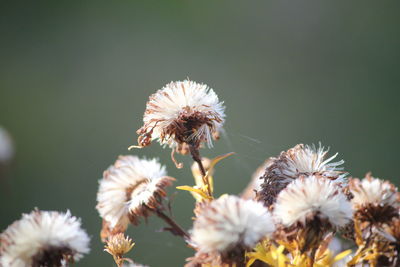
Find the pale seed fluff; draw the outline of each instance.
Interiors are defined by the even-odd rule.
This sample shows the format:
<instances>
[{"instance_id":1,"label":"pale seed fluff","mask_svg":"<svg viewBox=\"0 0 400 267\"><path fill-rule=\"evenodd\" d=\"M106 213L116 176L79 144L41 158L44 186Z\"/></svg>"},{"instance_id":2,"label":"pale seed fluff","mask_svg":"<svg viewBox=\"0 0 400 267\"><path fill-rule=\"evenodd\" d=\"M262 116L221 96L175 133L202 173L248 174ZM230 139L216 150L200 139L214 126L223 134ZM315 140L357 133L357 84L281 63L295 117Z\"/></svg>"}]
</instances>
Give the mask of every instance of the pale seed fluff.
<instances>
[{"instance_id":1,"label":"pale seed fluff","mask_svg":"<svg viewBox=\"0 0 400 267\"><path fill-rule=\"evenodd\" d=\"M349 187L353 197L351 201L354 207L356 208L361 206L370 204L378 206L391 206L397 209L400 207L400 202L398 198L398 194L397 189L392 183L371 176L373 175L367 174L366 178L361 180L357 179L351 179L349 183Z\"/></svg>"},{"instance_id":2,"label":"pale seed fluff","mask_svg":"<svg viewBox=\"0 0 400 267\"><path fill-rule=\"evenodd\" d=\"M165 195L165 187L171 185L174 178L167 176L166 168L159 163L157 159L141 159L135 156L127 155L129 156L120 156L113 166L111 166L104 172L103 177L99 182L99 188L97 196L98 203L96 207L101 217L107 222L107 226L111 229L116 228L121 231L125 230L129 222L136 223L139 216L145 216L148 212L148 208L155 208Z\"/></svg>"},{"instance_id":3,"label":"pale seed fluff","mask_svg":"<svg viewBox=\"0 0 400 267\"><path fill-rule=\"evenodd\" d=\"M279 158L275 159L267 168L274 173L274 175L290 179L295 179L302 175L310 175L317 174L333 180L340 179L346 176L341 166L344 162L343 160L332 162L339 153L334 154L333 156L327 157L328 150L319 144L318 148L314 145L311 146L300 144L286 152L282 152Z\"/></svg>"},{"instance_id":4,"label":"pale seed fluff","mask_svg":"<svg viewBox=\"0 0 400 267\"><path fill-rule=\"evenodd\" d=\"M327 222L335 228L342 227L346 225L352 218L352 211L350 203L342 192L340 187L336 184L328 179L311 176L309 177L302 177L295 180L279 193L277 200L274 206L273 216L276 221L287 227L300 223L301 225L306 226L307 222L313 220L316 216L321 221Z\"/></svg>"},{"instance_id":5,"label":"pale seed fluff","mask_svg":"<svg viewBox=\"0 0 400 267\"><path fill-rule=\"evenodd\" d=\"M14 148L12 139L8 132L4 129L5 128L0 127L0 163L5 163L11 160L14 154Z\"/></svg>"},{"instance_id":6,"label":"pale seed fluff","mask_svg":"<svg viewBox=\"0 0 400 267\"><path fill-rule=\"evenodd\" d=\"M300 144L286 151L282 152L278 158L270 158L267 164L263 178L264 181L261 185L261 189L257 196L258 200L264 201L265 205L269 206L274 203L279 192L287 186L291 182L301 176L315 175L327 178L334 181L340 185L346 183L345 178L347 174L342 171L344 169L340 166L345 162L342 160L333 162L336 157L337 153L327 158L328 150L319 144L319 147Z\"/></svg>"},{"instance_id":7,"label":"pale seed fluff","mask_svg":"<svg viewBox=\"0 0 400 267\"><path fill-rule=\"evenodd\" d=\"M178 149L184 144L191 144L197 146L204 142L210 147L212 146L212 138L217 136L224 122L225 115L223 102L220 102L214 90L203 84L188 80L184 80L170 83L149 97L143 119L144 125L136 132L140 135L138 141L140 146L149 146L152 140L157 140L162 144Z\"/></svg>"},{"instance_id":8,"label":"pale seed fluff","mask_svg":"<svg viewBox=\"0 0 400 267\"><path fill-rule=\"evenodd\" d=\"M23 214L21 219L10 225L0 236L1 243L0 248L0 266L9 267L43 266L41 264L48 264L44 266L60 266L69 260L77 261L85 254L89 252L89 244L90 240L87 234L81 227L81 223L79 219L71 215L69 211L62 213L54 211L43 211L35 210L28 214Z\"/></svg>"},{"instance_id":9,"label":"pale seed fluff","mask_svg":"<svg viewBox=\"0 0 400 267\"><path fill-rule=\"evenodd\" d=\"M200 209L191 232L191 239L200 253L210 253L215 252L222 253L237 248L252 248L264 237L272 233L275 229L271 216L268 210L261 204L252 200L247 200L241 199L235 196L223 196Z\"/></svg>"}]
</instances>

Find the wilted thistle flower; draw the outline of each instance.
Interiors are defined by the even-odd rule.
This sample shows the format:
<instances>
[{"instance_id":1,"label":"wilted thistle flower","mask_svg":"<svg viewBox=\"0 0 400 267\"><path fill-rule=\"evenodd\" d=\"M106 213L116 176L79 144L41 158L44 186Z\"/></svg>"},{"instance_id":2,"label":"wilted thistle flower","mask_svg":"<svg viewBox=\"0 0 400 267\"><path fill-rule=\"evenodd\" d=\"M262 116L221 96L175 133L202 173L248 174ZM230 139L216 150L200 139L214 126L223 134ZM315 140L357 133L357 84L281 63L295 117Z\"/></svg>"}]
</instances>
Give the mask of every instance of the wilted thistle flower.
<instances>
[{"instance_id":1,"label":"wilted thistle flower","mask_svg":"<svg viewBox=\"0 0 400 267\"><path fill-rule=\"evenodd\" d=\"M275 229L270 213L262 204L251 200L244 200L234 196L223 196L218 199L204 205L198 211L191 234L191 239L198 252L192 260L194 262L199 261L203 263L213 263L211 264L242 262L244 258L244 250L252 248L262 239L267 235L271 234Z\"/></svg>"},{"instance_id":2,"label":"wilted thistle flower","mask_svg":"<svg viewBox=\"0 0 400 267\"><path fill-rule=\"evenodd\" d=\"M118 266L121 266L125 260L129 260L124 258L123 255L129 252L135 244L131 241L133 240L128 237L125 237L123 233L118 233L108 238L106 245L104 250L113 256L114 260Z\"/></svg>"},{"instance_id":3,"label":"wilted thistle flower","mask_svg":"<svg viewBox=\"0 0 400 267\"><path fill-rule=\"evenodd\" d=\"M354 217L362 222L381 223L389 222L394 217L399 217L400 197L396 187L392 183L375 178L369 173L368 173L364 179L360 180L356 178L349 179L349 189L353 196L352 203L354 211Z\"/></svg>"},{"instance_id":4,"label":"wilted thistle flower","mask_svg":"<svg viewBox=\"0 0 400 267\"><path fill-rule=\"evenodd\" d=\"M293 181L283 190L278 195L274 208L273 214L275 221L283 226L286 232L297 235L303 243L301 246L303 251L307 250L320 242L327 233L344 226L352 220L352 212L350 203L342 192L341 188L334 182L326 178L318 178L314 176L302 177Z\"/></svg>"},{"instance_id":5,"label":"wilted thistle flower","mask_svg":"<svg viewBox=\"0 0 400 267\"><path fill-rule=\"evenodd\" d=\"M291 182L301 176L306 176L313 175L334 180L338 183L343 183L346 175L339 166L343 164L343 160L332 162L332 160L338 155L336 154L328 158L327 157L328 150L321 146L318 147L299 144L285 152L282 152L278 158L271 158L267 166L263 177L264 181L261 187L261 191L257 193L257 199L264 202L267 207L274 203L279 192L287 186Z\"/></svg>"},{"instance_id":6,"label":"wilted thistle flower","mask_svg":"<svg viewBox=\"0 0 400 267\"><path fill-rule=\"evenodd\" d=\"M204 141L210 148L212 145L212 137L216 138L225 118L223 102L219 101L217 96L214 91L205 84L201 84L188 80L184 80L170 83L149 97L143 119L144 125L136 132L139 134L138 143L141 148L150 145L153 140L157 140L163 145L167 145L174 149L179 153L186 154L189 150L188 145L192 146L197 149Z\"/></svg>"},{"instance_id":7,"label":"wilted thistle flower","mask_svg":"<svg viewBox=\"0 0 400 267\"><path fill-rule=\"evenodd\" d=\"M98 203L96 207L104 222L102 234L103 239L109 235L125 231L129 223L138 224L138 219L142 216L147 217L151 211L157 209L161 204L162 199L166 196L165 188L171 185L175 179L167 176L165 167L158 163L156 159L149 160L145 159L140 159L135 156L120 156L113 166L110 167L104 172L103 177L100 181L99 190L97 196Z\"/></svg>"},{"instance_id":8,"label":"wilted thistle flower","mask_svg":"<svg viewBox=\"0 0 400 267\"><path fill-rule=\"evenodd\" d=\"M81 224L80 220L71 215L69 211L65 213L61 213L53 211L43 211L35 210L28 214L23 214L22 218L9 226L0 236L1 243L0 248L0 266L9 267L20 267L31 266L35 267L44 266L62 266L67 262L73 262L78 260L85 254L89 252L89 238L85 231L81 228Z\"/></svg>"}]
</instances>

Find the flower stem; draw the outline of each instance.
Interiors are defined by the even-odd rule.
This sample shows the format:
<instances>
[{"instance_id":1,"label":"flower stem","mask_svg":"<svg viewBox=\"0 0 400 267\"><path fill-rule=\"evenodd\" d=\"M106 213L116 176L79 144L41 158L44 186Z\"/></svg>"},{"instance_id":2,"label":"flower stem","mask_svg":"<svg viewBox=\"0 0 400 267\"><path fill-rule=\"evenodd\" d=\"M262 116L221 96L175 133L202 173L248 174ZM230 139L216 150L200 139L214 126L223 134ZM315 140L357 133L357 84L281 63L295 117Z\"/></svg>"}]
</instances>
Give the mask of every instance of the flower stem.
<instances>
[{"instance_id":1,"label":"flower stem","mask_svg":"<svg viewBox=\"0 0 400 267\"><path fill-rule=\"evenodd\" d=\"M210 186L208 178L206 176L206 172L201 160L201 155L200 157L199 149L191 144L189 144L189 149L193 160L198 164L200 171L202 175L203 181L204 184L207 185L207 191L209 196L212 197L211 187Z\"/></svg>"},{"instance_id":2,"label":"flower stem","mask_svg":"<svg viewBox=\"0 0 400 267\"><path fill-rule=\"evenodd\" d=\"M309 267L312 267L314 265L316 253L318 247L313 247L310 254L310 262Z\"/></svg>"},{"instance_id":3,"label":"flower stem","mask_svg":"<svg viewBox=\"0 0 400 267\"><path fill-rule=\"evenodd\" d=\"M171 226L171 230L170 231L174 234L178 235L184 238L185 239L189 239L190 237L188 233L171 218L166 214L159 208L157 208L151 211L154 211L157 215L157 216L164 220L167 224Z\"/></svg>"}]
</instances>

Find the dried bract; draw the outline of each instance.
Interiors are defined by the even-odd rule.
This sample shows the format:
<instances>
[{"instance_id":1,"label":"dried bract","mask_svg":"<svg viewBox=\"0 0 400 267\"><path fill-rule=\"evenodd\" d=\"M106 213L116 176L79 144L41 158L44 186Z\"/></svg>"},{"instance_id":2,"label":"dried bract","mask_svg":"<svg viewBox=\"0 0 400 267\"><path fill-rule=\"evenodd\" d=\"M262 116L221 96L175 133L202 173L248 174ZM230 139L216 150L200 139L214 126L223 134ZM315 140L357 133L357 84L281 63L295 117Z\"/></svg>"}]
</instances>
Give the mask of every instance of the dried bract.
<instances>
[{"instance_id":1,"label":"dried bract","mask_svg":"<svg viewBox=\"0 0 400 267\"><path fill-rule=\"evenodd\" d=\"M89 238L85 231L81 228L81 223L78 218L71 216L70 212L65 213L61 213L53 211L43 211L35 210L28 214L23 214L22 218L11 225L0 235L1 244L0 247L0 266L15 267L20 267L31 266L35 267L44 266L62 266L67 262L73 262L78 260L85 254L89 252Z\"/></svg>"},{"instance_id":2,"label":"dried bract","mask_svg":"<svg viewBox=\"0 0 400 267\"><path fill-rule=\"evenodd\" d=\"M130 251L134 245L134 244L131 239L127 236L126 238L123 233L119 233L117 234L112 236L108 239L104 250L115 257L122 257L122 256Z\"/></svg>"},{"instance_id":3,"label":"dried bract","mask_svg":"<svg viewBox=\"0 0 400 267\"><path fill-rule=\"evenodd\" d=\"M125 237L123 233L119 233L117 234L112 236L108 238L106 245L104 250L113 256L115 262L116 262L117 266L122 266L122 265L125 261L129 261L131 260L123 257L123 256L131 250L134 245L133 241L129 237Z\"/></svg>"}]
</instances>

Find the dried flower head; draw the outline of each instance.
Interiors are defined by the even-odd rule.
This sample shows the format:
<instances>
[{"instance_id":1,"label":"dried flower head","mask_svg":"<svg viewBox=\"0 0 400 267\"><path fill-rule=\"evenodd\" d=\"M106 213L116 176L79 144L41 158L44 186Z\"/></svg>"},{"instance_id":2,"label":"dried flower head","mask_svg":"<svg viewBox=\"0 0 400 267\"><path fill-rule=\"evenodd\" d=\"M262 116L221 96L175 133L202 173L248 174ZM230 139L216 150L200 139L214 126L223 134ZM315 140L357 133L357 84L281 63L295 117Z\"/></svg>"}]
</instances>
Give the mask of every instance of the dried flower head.
<instances>
[{"instance_id":1,"label":"dried flower head","mask_svg":"<svg viewBox=\"0 0 400 267\"><path fill-rule=\"evenodd\" d=\"M136 243L133 243L131 238L127 237L125 237L123 233L120 233L113 235L108 239L104 250L115 257L123 257L123 255L127 253L132 249L135 244Z\"/></svg>"},{"instance_id":2,"label":"dried flower head","mask_svg":"<svg viewBox=\"0 0 400 267\"><path fill-rule=\"evenodd\" d=\"M14 154L14 148L13 143L11 137L8 133L4 128L0 127L0 164L2 163L6 163L11 160Z\"/></svg>"},{"instance_id":3,"label":"dried flower head","mask_svg":"<svg viewBox=\"0 0 400 267\"><path fill-rule=\"evenodd\" d=\"M85 231L81 228L81 223L79 219L71 215L69 211L65 213L61 213L53 211L43 211L35 210L28 214L23 214L22 218L11 225L0 235L1 244L0 247L0 266L20 267L29 266L39 267L40 266L61 266L67 262L71 262L79 260L85 254L89 252L89 238Z\"/></svg>"},{"instance_id":4,"label":"dried flower head","mask_svg":"<svg viewBox=\"0 0 400 267\"><path fill-rule=\"evenodd\" d=\"M337 153L331 157L327 158L328 151L321 145L318 147L299 144L285 152L282 152L278 158L272 158L267 166L263 178L265 182L261 185L262 189L257 195L258 200L265 202L266 206L270 206L274 203L279 192L287 186L291 182L301 176L306 176L313 175L334 180L338 183L343 183L346 175L339 166L343 164L343 160L332 162L332 161L337 155Z\"/></svg>"},{"instance_id":5,"label":"dried flower head","mask_svg":"<svg viewBox=\"0 0 400 267\"><path fill-rule=\"evenodd\" d=\"M149 97L143 119L144 124L137 132L139 135L138 142L141 147L148 146L153 140L157 140L163 145L167 145L179 152L183 154L188 153L188 144L197 148L205 141L210 148L212 145L212 137L216 138L225 118L223 102L219 101L217 96L214 91L205 84L201 84L188 80L184 80L170 83Z\"/></svg>"},{"instance_id":6,"label":"dried flower head","mask_svg":"<svg viewBox=\"0 0 400 267\"><path fill-rule=\"evenodd\" d=\"M125 262L123 261L130 261L130 259L124 258L123 255L129 252L133 247L135 245L129 237L125 237L123 233L118 233L108 238L106 245L104 250L113 256L115 262L116 262L117 266L123 266L121 265Z\"/></svg>"},{"instance_id":7,"label":"dried flower head","mask_svg":"<svg viewBox=\"0 0 400 267\"><path fill-rule=\"evenodd\" d=\"M283 230L282 235L295 235L298 240L301 240L301 249L305 251L317 244L323 239L325 234L329 232L344 226L351 221L352 217L351 205L339 186L332 181L326 178L318 178L314 176L302 177L293 181L283 190L278 195L274 208L273 215L276 222L283 226Z\"/></svg>"},{"instance_id":8,"label":"dried flower head","mask_svg":"<svg viewBox=\"0 0 400 267\"><path fill-rule=\"evenodd\" d=\"M316 218L320 221L329 224L335 228L343 226L351 220L352 216L352 212L350 203L342 192L340 187L336 184L328 179L324 178L318 178L315 176L302 177L293 181L283 190L279 193L274 209L274 218L286 227L289 227L298 223L304 226L312 220Z\"/></svg>"},{"instance_id":9,"label":"dried flower head","mask_svg":"<svg viewBox=\"0 0 400 267\"><path fill-rule=\"evenodd\" d=\"M218 259L224 262L235 261L244 257L244 249L254 248L255 244L267 235L271 234L275 229L269 211L260 203L250 200L244 200L234 196L224 196L205 205L198 211L191 234L191 239L198 252L194 260L203 260Z\"/></svg>"},{"instance_id":10,"label":"dried flower head","mask_svg":"<svg viewBox=\"0 0 400 267\"><path fill-rule=\"evenodd\" d=\"M364 179L360 180L356 178L349 179L349 187L353 197L351 201L355 212L354 217L362 222L366 221L380 223L389 221L394 217L399 217L400 199L399 194L396 187L392 183L375 178L369 173L368 173Z\"/></svg>"},{"instance_id":11,"label":"dried flower head","mask_svg":"<svg viewBox=\"0 0 400 267\"><path fill-rule=\"evenodd\" d=\"M165 167L158 163L156 159L149 160L145 159L140 159L135 156L120 156L113 166L109 167L104 173L100 183L97 199L98 203L96 207L100 215L104 219L103 232L103 238L116 233L125 231L130 222L136 225L140 216L148 217L150 211L161 205L161 201L166 195L165 188L171 185L175 179L167 176Z\"/></svg>"}]
</instances>

